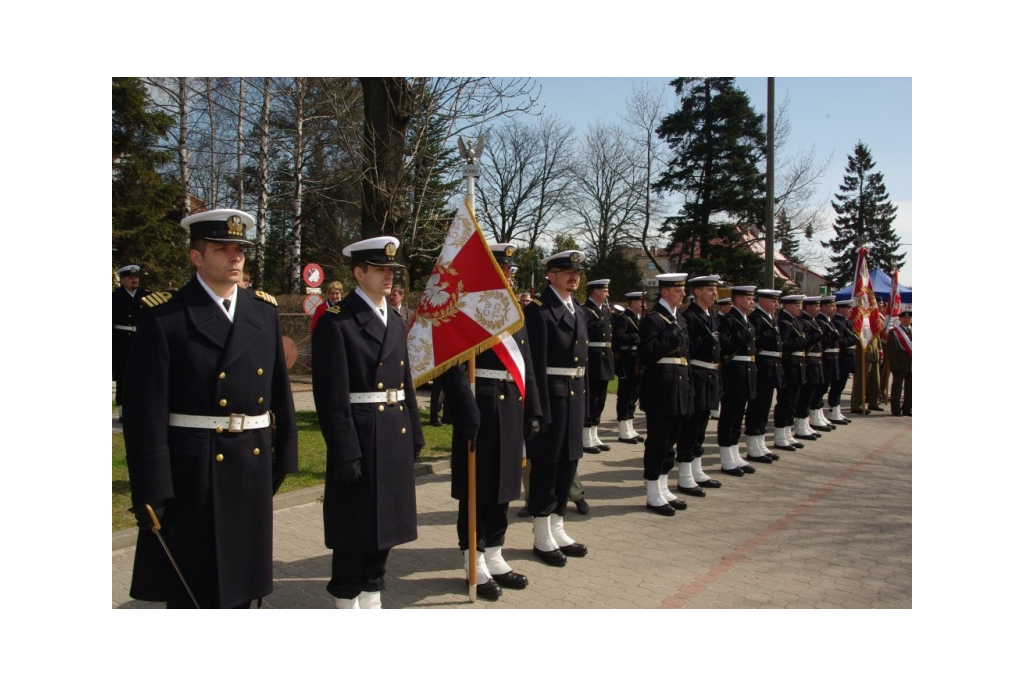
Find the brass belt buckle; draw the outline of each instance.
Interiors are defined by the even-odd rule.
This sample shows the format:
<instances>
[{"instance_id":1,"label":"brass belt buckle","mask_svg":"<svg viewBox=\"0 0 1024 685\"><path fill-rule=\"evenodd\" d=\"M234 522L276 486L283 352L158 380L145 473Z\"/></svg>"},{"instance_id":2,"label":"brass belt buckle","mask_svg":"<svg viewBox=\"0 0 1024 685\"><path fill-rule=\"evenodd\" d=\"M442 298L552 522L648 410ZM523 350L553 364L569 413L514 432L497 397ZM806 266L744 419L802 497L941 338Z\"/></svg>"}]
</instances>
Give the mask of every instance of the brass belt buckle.
<instances>
[{"instance_id":1,"label":"brass belt buckle","mask_svg":"<svg viewBox=\"0 0 1024 685\"><path fill-rule=\"evenodd\" d=\"M228 432L235 433L239 433L244 431L245 418L245 414L230 414L229 419Z\"/></svg>"},{"instance_id":2,"label":"brass belt buckle","mask_svg":"<svg viewBox=\"0 0 1024 685\"><path fill-rule=\"evenodd\" d=\"M385 391L386 397L386 405L391 406L398 404L398 389L389 389Z\"/></svg>"}]
</instances>

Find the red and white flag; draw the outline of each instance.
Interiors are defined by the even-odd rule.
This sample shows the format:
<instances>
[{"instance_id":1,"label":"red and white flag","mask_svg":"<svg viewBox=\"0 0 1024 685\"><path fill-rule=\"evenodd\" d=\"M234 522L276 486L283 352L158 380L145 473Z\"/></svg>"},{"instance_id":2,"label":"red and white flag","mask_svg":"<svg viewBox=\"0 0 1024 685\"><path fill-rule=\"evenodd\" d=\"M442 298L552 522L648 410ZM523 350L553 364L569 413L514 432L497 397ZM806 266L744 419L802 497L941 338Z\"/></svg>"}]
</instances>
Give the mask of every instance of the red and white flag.
<instances>
[{"instance_id":1,"label":"red and white flag","mask_svg":"<svg viewBox=\"0 0 1024 685\"><path fill-rule=\"evenodd\" d=\"M883 340L887 340L888 334L898 323L898 315L901 310L901 300L899 292L898 279L898 270L894 270L892 275L889 301L889 305L886 311L884 326L882 333Z\"/></svg>"},{"instance_id":2,"label":"red and white flag","mask_svg":"<svg viewBox=\"0 0 1024 685\"><path fill-rule=\"evenodd\" d=\"M423 290L417 308L416 317L407 334L407 340L414 386L418 387L454 366L491 347L506 366L522 392L525 387L525 362L513 340L511 345L505 344L509 336L524 325L524 317L517 298L508 285L468 204L464 202L452 223L436 263Z\"/></svg>"},{"instance_id":3,"label":"red and white flag","mask_svg":"<svg viewBox=\"0 0 1024 685\"><path fill-rule=\"evenodd\" d=\"M880 333L884 327L884 322L874 294L867 262L867 248L860 247L854 277L854 287L853 292L854 304L851 318L851 322L861 341L862 345L866 347L874 336Z\"/></svg>"}]
</instances>

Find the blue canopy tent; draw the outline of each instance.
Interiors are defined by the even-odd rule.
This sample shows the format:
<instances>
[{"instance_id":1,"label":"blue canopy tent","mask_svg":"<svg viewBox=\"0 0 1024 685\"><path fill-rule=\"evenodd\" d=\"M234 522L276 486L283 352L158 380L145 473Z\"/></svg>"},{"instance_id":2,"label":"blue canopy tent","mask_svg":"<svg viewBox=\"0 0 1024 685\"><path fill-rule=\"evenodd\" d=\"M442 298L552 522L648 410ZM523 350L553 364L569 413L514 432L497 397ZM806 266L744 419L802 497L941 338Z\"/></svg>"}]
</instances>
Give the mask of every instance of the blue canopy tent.
<instances>
[{"instance_id":1,"label":"blue canopy tent","mask_svg":"<svg viewBox=\"0 0 1024 685\"><path fill-rule=\"evenodd\" d=\"M873 290L877 299L888 303L891 292L891 288L892 284L890 276L883 272L878 268L870 270L870 277ZM912 304L912 289L901 284L899 288L900 299L903 304ZM853 296L853 284L833 293L838 300L851 299Z\"/></svg>"}]
</instances>

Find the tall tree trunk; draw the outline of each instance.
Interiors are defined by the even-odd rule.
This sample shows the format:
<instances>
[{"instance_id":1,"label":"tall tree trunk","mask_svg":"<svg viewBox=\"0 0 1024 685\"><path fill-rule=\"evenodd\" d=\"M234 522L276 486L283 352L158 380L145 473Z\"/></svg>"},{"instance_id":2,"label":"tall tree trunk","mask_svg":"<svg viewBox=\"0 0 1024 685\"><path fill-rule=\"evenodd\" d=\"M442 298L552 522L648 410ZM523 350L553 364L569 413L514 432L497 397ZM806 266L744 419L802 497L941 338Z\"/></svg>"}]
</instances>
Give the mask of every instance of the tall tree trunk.
<instances>
[{"instance_id":1,"label":"tall tree trunk","mask_svg":"<svg viewBox=\"0 0 1024 685\"><path fill-rule=\"evenodd\" d=\"M302 267L301 260L303 172L304 148L303 126L305 114L304 104L307 82L306 78L296 78L295 83L295 99L296 105L295 128L293 147L293 229L289 244L291 293L296 294L300 293Z\"/></svg>"},{"instance_id":2,"label":"tall tree trunk","mask_svg":"<svg viewBox=\"0 0 1024 685\"><path fill-rule=\"evenodd\" d=\"M361 233L363 238L385 235L401 235L406 220L405 185L402 181L406 131L411 119L414 98L411 86L404 77L361 77L360 82L362 86L364 103L364 172L362 182L362 200Z\"/></svg>"},{"instance_id":3,"label":"tall tree trunk","mask_svg":"<svg viewBox=\"0 0 1024 685\"><path fill-rule=\"evenodd\" d=\"M179 134L178 153L180 177L182 188L182 218L186 217L191 213L192 209L187 146L186 93L187 77L178 77Z\"/></svg>"},{"instance_id":4,"label":"tall tree trunk","mask_svg":"<svg viewBox=\"0 0 1024 685\"><path fill-rule=\"evenodd\" d=\"M243 153L244 155L243 142L244 129L243 125L246 100L245 78L239 78L238 105L237 127L236 138L236 199L235 206L239 208L243 208L244 200Z\"/></svg>"},{"instance_id":5,"label":"tall tree trunk","mask_svg":"<svg viewBox=\"0 0 1024 685\"><path fill-rule=\"evenodd\" d=\"M209 164L210 180L210 196L209 200L211 208L221 206L219 195L219 180L217 170L216 120L213 96L211 84L212 78L204 78L205 85L209 127L209 152L210 160Z\"/></svg>"},{"instance_id":6,"label":"tall tree trunk","mask_svg":"<svg viewBox=\"0 0 1024 685\"><path fill-rule=\"evenodd\" d=\"M259 185L258 191L257 214L257 237L254 282L257 288L262 288L265 269L266 236L267 224L267 211L269 200L269 130L270 108L271 78L264 77L263 100L260 119Z\"/></svg>"}]
</instances>

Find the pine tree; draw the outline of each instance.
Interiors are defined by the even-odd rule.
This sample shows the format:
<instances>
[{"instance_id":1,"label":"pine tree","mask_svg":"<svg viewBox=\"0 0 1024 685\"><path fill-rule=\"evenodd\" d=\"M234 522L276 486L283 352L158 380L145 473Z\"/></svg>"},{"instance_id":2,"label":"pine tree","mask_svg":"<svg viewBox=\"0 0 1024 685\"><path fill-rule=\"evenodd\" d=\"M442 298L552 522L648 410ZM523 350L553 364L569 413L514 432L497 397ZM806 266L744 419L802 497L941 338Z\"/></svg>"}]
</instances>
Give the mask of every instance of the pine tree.
<instances>
[{"instance_id":1,"label":"pine tree","mask_svg":"<svg viewBox=\"0 0 1024 685\"><path fill-rule=\"evenodd\" d=\"M762 260L742 246L743 234L735 228L740 224L760 226L764 219L765 178L759 165L764 156L766 141L764 117L755 112L747 95L735 87L733 78L679 78L671 82L681 99L680 108L663 119L657 131L676 154L654 188L684 193L684 203L678 215L669 219L662 230L672 231L672 241L682 245L681 269L704 273L718 273L732 282L759 282Z\"/></svg>"},{"instance_id":2,"label":"pine tree","mask_svg":"<svg viewBox=\"0 0 1024 685\"><path fill-rule=\"evenodd\" d=\"M141 285L147 289L179 287L191 276L187 252L187 232L179 226L180 214L179 206L180 191L177 183L161 175L158 169L170 160L170 154L157 148L159 141L174 123L169 115L154 111L146 88L138 78L112 78L112 233L113 249L112 264L113 268L130 263L139 263L145 275Z\"/></svg>"},{"instance_id":3,"label":"pine tree","mask_svg":"<svg viewBox=\"0 0 1024 685\"><path fill-rule=\"evenodd\" d=\"M859 246L867 247L869 251L869 264L888 273L905 266L905 254L899 251L899 239L892 226L896 213L895 207L890 201L881 173L871 173L875 165L868 147L863 142L857 142L853 155L849 156L842 185L831 204L838 217L832 226L837 235L834 239L821 243L835 254L834 264L829 271L829 278L835 282L844 285L852 283Z\"/></svg>"},{"instance_id":4,"label":"pine tree","mask_svg":"<svg viewBox=\"0 0 1024 685\"><path fill-rule=\"evenodd\" d=\"M803 263L803 256L801 253L801 246L795 229L792 224L787 213L783 210L779 214L776 219L775 235L780 245L780 249L781 255L792 262Z\"/></svg>"}]
</instances>

